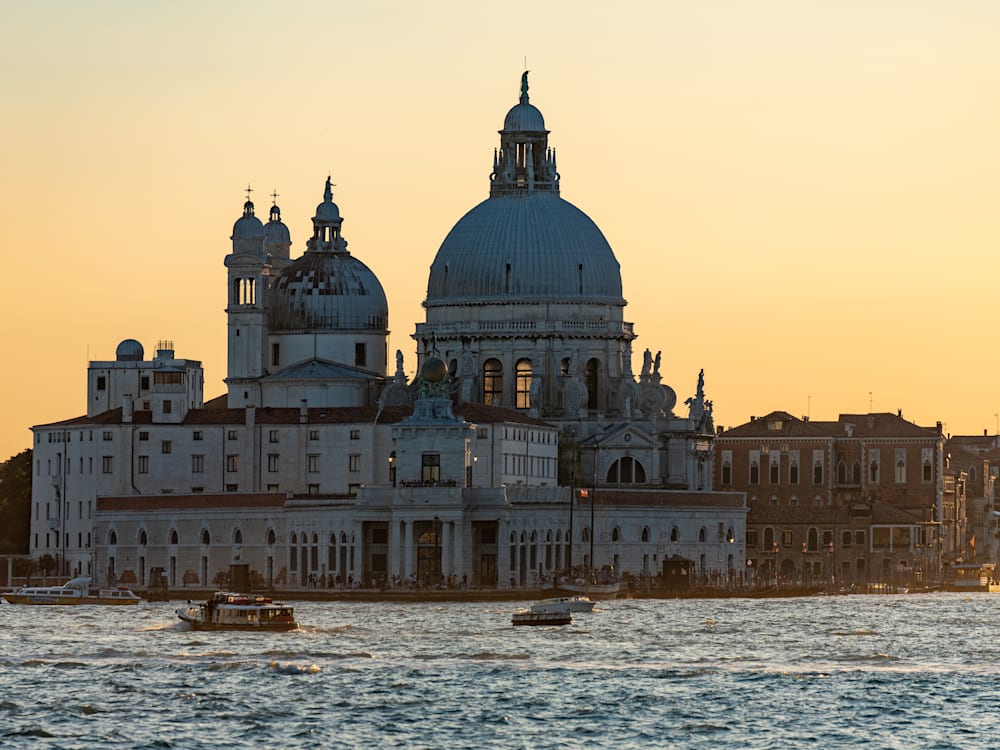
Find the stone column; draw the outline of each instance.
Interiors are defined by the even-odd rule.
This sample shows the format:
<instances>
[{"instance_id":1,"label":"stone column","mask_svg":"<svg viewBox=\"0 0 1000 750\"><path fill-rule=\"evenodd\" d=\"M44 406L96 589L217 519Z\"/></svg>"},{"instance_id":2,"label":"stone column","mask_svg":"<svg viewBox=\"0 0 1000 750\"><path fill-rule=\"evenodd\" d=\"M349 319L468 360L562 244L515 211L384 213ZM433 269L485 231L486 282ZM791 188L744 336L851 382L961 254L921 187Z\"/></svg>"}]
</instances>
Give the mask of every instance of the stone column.
<instances>
[{"instance_id":1,"label":"stone column","mask_svg":"<svg viewBox=\"0 0 1000 750\"><path fill-rule=\"evenodd\" d=\"M441 521L441 538L440 542L441 546L441 573L446 582L448 578L453 572L453 544L452 523L448 521Z\"/></svg>"},{"instance_id":2,"label":"stone column","mask_svg":"<svg viewBox=\"0 0 1000 750\"><path fill-rule=\"evenodd\" d=\"M510 546L511 548L509 520L505 519L500 519L498 523L497 550L497 589L510 589L510 579L512 572L510 566Z\"/></svg>"},{"instance_id":3,"label":"stone column","mask_svg":"<svg viewBox=\"0 0 1000 750\"><path fill-rule=\"evenodd\" d=\"M413 525L412 521L401 521L403 539L403 543L402 547L403 551L402 570L402 574L404 581L408 581L410 576L413 571Z\"/></svg>"},{"instance_id":4,"label":"stone column","mask_svg":"<svg viewBox=\"0 0 1000 750\"><path fill-rule=\"evenodd\" d=\"M393 518L389 525L388 574L391 582L392 577L396 576L402 580L400 543L401 537L400 528L403 522Z\"/></svg>"}]
</instances>

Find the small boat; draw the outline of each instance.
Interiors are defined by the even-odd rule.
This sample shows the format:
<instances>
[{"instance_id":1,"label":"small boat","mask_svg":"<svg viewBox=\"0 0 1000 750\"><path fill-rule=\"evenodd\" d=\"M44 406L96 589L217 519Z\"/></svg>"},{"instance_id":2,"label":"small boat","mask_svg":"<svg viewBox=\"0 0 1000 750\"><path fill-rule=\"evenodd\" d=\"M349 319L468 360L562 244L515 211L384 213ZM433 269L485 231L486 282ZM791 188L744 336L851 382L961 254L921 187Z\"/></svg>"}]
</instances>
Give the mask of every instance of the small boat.
<instances>
[{"instance_id":1,"label":"small boat","mask_svg":"<svg viewBox=\"0 0 1000 750\"><path fill-rule=\"evenodd\" d=\"M511 623L515 626L558 626L572 624L572 617L569 611L554 611L526 609L522 609L514 612Z\"/></svg>"},{"instance_id":2,"label":"small boat","mask_svg":"<svg viewBox=\"0 0 1000 750\"><path fill-rule=\"evenodd\" d=\"M84 605L88 604L109 605L137 605L142 599L126 586L93 590L91 586L91 578L84 576L75 578L60 586L36 587L21 587L12 592L3 594L3 598L10 604L37 605Z\"/></svg>"},{"instance_id":3,"label":"small boat","mask_svg":"<svg viewBox=\"0 0 1000 750\"><path fill-rule=\"evenodd\" d=\"M548 598L531 605L530 610L535 611L566 612L592 612L595 606L595 602L587 596L578 595L576 596L568 596Z\"/></svg>"},{"instance_id":4,"label":"small boat","mask_svg":"<svg viewBox=\"0 0 1000 750\"><path fill-rule=\"evenodd\" d=\"M294 618L293 608L285 603L273 601L263 596L242 593L216 592L212 598L203 603L176 610L177 616L196 630L286 631L297 629L298 625Z\"/></svg>"}]
</instances>

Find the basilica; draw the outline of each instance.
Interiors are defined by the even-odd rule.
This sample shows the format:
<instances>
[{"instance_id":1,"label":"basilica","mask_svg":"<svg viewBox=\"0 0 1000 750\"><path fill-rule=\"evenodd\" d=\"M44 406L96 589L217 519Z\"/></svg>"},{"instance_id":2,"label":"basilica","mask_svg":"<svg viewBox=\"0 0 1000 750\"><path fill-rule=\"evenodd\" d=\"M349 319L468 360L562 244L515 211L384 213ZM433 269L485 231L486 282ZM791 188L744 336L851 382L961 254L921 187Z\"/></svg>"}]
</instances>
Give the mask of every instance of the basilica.
<instances>
[{"instance_id":1,"label":"basilica","mask_svg":"<svg viewBox=\"0 0 1000 750\"><path fill-rule=\"evenodd\" d=\"M205 401L202 363L177 356L172 342L160 341L151 357L135 339L121 341L114 360L89 363L86 415L35 427L31 555L55 557L61 571L146 586L152 571L163 571L171 588L213 586L233 564L247 566L256 585L269 587L451 585L483 590L537 587L560 576L587 576L597 569L636 577L657 575L666 560L684 558L704 580L725 581L740 577L745 559L746 493L713 491L712 444L715 431L703 373L692 373L684 402L662 378L660 352L644 350L638 376L633 369L634 324L627 322L619 262L596 223L560 195L560 176L542 112L530 102L525 72L518 102L507 112L492 161L488 197L458 220L430 262L424 319L414 331L416 377L406 378L403 351L388 352L389 305L378 277L348 248L343 218L328 177L302 254L293 258L291 234L275 204L263 223L249 198L233 228L226 257L228 360L225 394Z\"/></svg>"}]
</instances>

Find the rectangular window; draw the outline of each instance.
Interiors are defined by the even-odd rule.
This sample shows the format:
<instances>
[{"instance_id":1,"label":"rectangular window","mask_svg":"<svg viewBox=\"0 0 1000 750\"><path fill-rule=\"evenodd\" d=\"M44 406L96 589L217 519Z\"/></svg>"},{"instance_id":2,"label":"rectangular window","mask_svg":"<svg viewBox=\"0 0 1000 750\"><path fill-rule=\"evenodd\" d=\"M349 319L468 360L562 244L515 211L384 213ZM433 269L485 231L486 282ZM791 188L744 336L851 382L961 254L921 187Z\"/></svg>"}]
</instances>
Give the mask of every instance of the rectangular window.
<instances>
[{"instance_id":1,"label":"rectangular window","mask_svg":"<svg viewBox=\"0 0 1000 750\"><path fill-rule=\"evenodd\" d=\"M778 484L780 480L779 476L780 472L780 466L773 456L769 465L769 484Z\"/></svg>"},{"instance_id":2,"label":"rectangular window","mask_svg":"<svg viewBox=\"0 0 1000 750\"><path fill-rule=\"evenodd\" d=\"M192 455L192 473L204 473L204 455Z\"/></svg>"},{"instance_id":3,"label":"rectangular window","mask_svg":"<svg viewBox=\"0 0 1000 750\"><path fill-rule=\"evenodd\" d=\"M226 471L231 473L238 471L238 454L230 454L226 456Z\"/></svg>"},{"instance_id":4,"label":"rectangular window","mask_svg":"<svg viewBox=\"0 0 1000 750\"><path fill-rule=\"evenodd\" d=\"M309 441L319 441L319 430L309 430Z\"/></svg>"},{"instance_id":5,"label":"rectangular window","mask_svg":"<svg viewBox=\"0 0 1000 750\"><path fill-rule=\"evenodd\" d=\"M150 401L146 400L142 401L142 406L141 410L144 411L150 411L151 405L150 406Z\"/></svg>"},{"instance_id":6,"label":"rectangular window","mask_svg":"<svg viewBox=\"0 0 1000 750\"><path fill-rule=\"evenodd\" d=\"M113 473L113 456L102 456L102 474L109 474Z\"/></svg>"},{"instance_id":7,"label":"rectangular window","mask_svg":"<svg viewBox=\"0 0 1000 750\"><path fill-rule=\"evenodd\" d=\"M163 403L163 413L168 414L172 413L172 400L166 399Z\"/></svg>"},{"instance_id":8,"label":"rectangular window","mask_svg":"<svg viewBox=\"0 0 1000 750\"><path fill-rule=\"evenodd\" d=\"M153 379L154 385L182 385L183 383L184 373L171 371L169 372L159 371L154 373Z\"/></svg>"},{"instance_id":9,"label":"rectangular window","mask_svg":"<svg viewBox=\"0 0 1000 750\"><path fill-rule=\"evenodd\" d=\"M280 454L268 454L268 471L273 473L279 471L279 466Z\"/></svg>"},{"instance_id":10,"label":"rectangular window","mask_svg":"<svg viewBox=\"0 0 1000 750\"><path fill-rule=\"evenodd\" d=\"M140 379L140 390L144 391L149 390L149 376L142 376Z\"/></svg>"},{"instance_id":11,"label":"rectangular window","mask_svg":"<svg viewBox=\"0 0 1000 750\"><path fill-rule=\"evenodd\" d=\"M267 487L267 491L270 492L279 492L279 485L277 484L268 484Z\"/></svg>"},{"instance_id":12,"label":"rectangular window","mask_svg":"<svg viewBox=\"0 0 1000 750\"><path fill-rule=\"evenodd\" d=\"M360 484L348 484L348 494L352 497L356 497L360 488Z\"/></svg>"},{"instance_id":13,"label":"rectangular window","mask_svg":"<svg viewBox=\"0 0 1000 750\"><path fill-rule=\"evenodd\" d=\"M236 484L226 484L225 487L225 491L228 492L237 492L238 490L238 485Z\"/></svg>"},{"instance_id":14,"label":"rectangular window","mask_svg":"<svg viewBox=\"0 0 1000 750\"><path fill-rule=\"evenodd\" d=\"M351 430L350 433L350 439L353 440L359 440L360 438L360 430Z\"/></svg>"},{"instance_id":15,"label":"rectangular window","mask_svg":"<svg viewBox=\"0 0 1000 750\"><path fill-rule=\"evenodd\" d=\"M271 366L276 367L280 365L280 343L272 343L271 348Z\"/></svg>"},{"instance_id":16,"label":"rectangular window","mask_svg":"<svg viewBox=\"0 0 1000 750\"><path fill-rule=\"evenodd\" d=\"M790 462L789 471L789 483L793 485L799 484L799 467L797 461Z\"/></svg>"},{"instance_id":17,"label":"rectangular window","mask_svg":"<svg viewBox=\"0 0 1000 750\"><path fill-rule=\"evenodd\" d=\"M139 434L139 440L142 441L148 441L149 437L149 433L146 431L140 431Z\"/></svg>"},{"instance_id":18,"label":"rectangular window","mask_svg":"<svg viewBox=\"0 0 1000 750\"><path fill-rule=\"evenodd\" d=\"M355 343L355 365L359 367L367 367L366 348L365 343Z\"/></svg>"},{"instance_id":19,"label":"rectangular window","mask_svg":"<svg viewBox=\"0 0 1000 750\"><path fill-rule=\"evenodd\" d=\"M98 391L103 391L107 389L107 383L106 376L97 376L96 387Z\"/></svg>"},{"instance_id":20,"label":"rectangular window","mask_svg":"<svg viewBox=\"0 0 1000 750\"><path fill-rule=\"evenodd\" d=\"M227 439L231 441L233 441L237 440L238 436L237 431L235 430L229 430L227 433Z\"/></svg>"},{"instance_id":21,"label":"rectangular window","mask_svg":"<svg viewBox=\"0 0 1000 750\"><path fill-rule=\"evenodd\" d=\"M732 484L732 466L728 463L723 463L721 471L721 484L727 486Z\"/></svg>"},{"instance_id":22,"label":"rectangular window","mask_svg":"<svg viewBox=\"0 0 1000 750\"><path fill-rule=\"evenodd\" d=\"M421 479L425 482L436 482L440 481L440 454L436 453L426 453L422 455L422 466Z\"/></svg>"},{"instance_id":23,"label":"rectangular window","mask_svg":"<svg viewBox=\"0 0 1000 750\"><path fill-rule=\"evenodd\" d=\"M358 472L360 469L360 460L361 456L358 454L350 454L349 457L349 472Z\"/></svg>"},{"instance_id":24,"label":"rectangular window","mask_svg":"<svg viewBox=\"0 0 1000 750\"><path fill-rule=\"evenodd\" d=\"M279 443L279 430L269 430L269 443Z\"/></svg>"},{"instance_id":25,"label":"rectangular window","mask_svg":"<svg viewBox=\"0 0 1000 750\"><path fill-rule=\"evenodd\" d=\"M754 529L747 529L746 534L746 545L747 549L756 549L758 546L758 531Z\"/></svg>"},{"instance_id":26,"label":"rectangular window","mask_svg":"<svg viewBox=\"0 0 1000 750\"><path fill-rule=\"evenodd\" d=\"M172 441L165 440L161 442L161 453L168 454L172 453Z\"/></svg>"},{"instance_id":27,"label":"rectangular window","mask_svg":"<svg viewBox=\"0 0 1000 750\"><path fill-rule=\"evenodd\" d=\"M319 484L308 484L308 495L319 495Z\"/></svg>"},{"instance_id":28,"label":"rectangular window","mask_svg":"<svg viewBox=\"0 0 1000 750\"><path fill-rule=\"evenodd\" d=\"M139 474L148 474L149 470L149 456L138 456L138 464L137 466Z\"/></svg>"},{"instance_id":29,"label":"rectangular window","mask_svg":"<svg viewBox=\"0 0 1000 750\"><path fill-rule=\"evenodd\" d=\"M192 494L199 494L204 492L204 488L201 486L193 486L191 489Z\"/></svg>"},{"instance_id":30,"label":"rectangular window","mask_svg":"<svg viewBox=\"0 0 1000 750\"><path fill-rule=\"evenodd\" d=\"M781 533L781 544L786 547L791 545L793 540L793 534L791 530L783 530Z\"/></svg>"},{"instance_id":31,"label":"rectangular window","mask_svg":"<svg viewBox=\"0 0 1000 750\"><path fill-rule=\"evenodd\" d=\"M477 439L487 439L489 434L487 428L479 428L477 431Z\"/></svg>"},{"instance_id":32,"label":"rectangular window","mask_svg":"<svg viewBox=\"0 0 1000 750\"><path fill-rule=\"evenodd\" d=\"M315 473L319 472L319 462L320 456L317 454L311 454L307 456L307 471L310 473Z\"/></svg>"},{"instance_id":33,"label":"rectangular window","mask_svg":"<svg viewBox=\"0 0 1000 750\"><path fill-rule=\"evenodd\" d=\"M193 434L193 440L195 441L199 441L203 440L203 432L201 431L194 431Z\"/></svg>"},{"instance_id":34,"label":"rectangular window","mask_svg":"<svg viewBox=\"0 0 1000 750\"><path fill-rule=\"evenodd\" d=\"M113 435L111 431L104 431L102 435L102 439L105 441L110 441L113 439Z\"/></svg>"}]
</instances>

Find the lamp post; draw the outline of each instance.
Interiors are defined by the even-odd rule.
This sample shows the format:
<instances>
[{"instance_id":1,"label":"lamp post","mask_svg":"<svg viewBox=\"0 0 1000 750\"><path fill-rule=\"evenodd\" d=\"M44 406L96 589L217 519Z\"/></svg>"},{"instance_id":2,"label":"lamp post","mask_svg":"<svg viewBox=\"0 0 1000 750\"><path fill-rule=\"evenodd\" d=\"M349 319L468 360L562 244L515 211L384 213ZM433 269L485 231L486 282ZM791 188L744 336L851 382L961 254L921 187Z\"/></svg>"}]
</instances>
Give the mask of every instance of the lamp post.
<instances>
[{"instance_id":1,"label":"lamp post","mask_svg":"<svg viewBox=\"0 0 1000 750\"><path fill-rule=\"evenodd\" d=\"M772 562L772 566L773 580L776 588L778 584L778 558L780 551L780 547L777 541L775 541L772 546L773 557Z\"/></svg>"}]
</instances>

